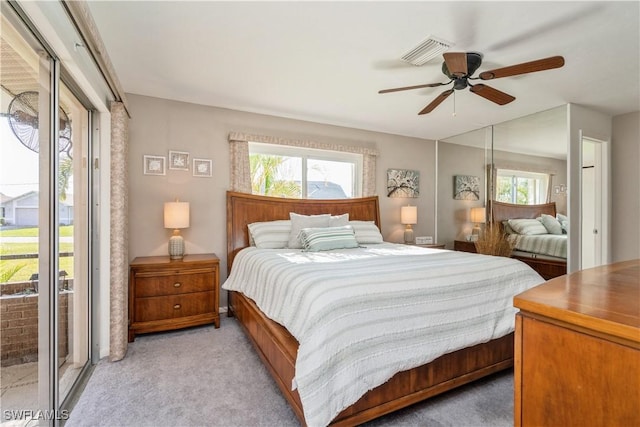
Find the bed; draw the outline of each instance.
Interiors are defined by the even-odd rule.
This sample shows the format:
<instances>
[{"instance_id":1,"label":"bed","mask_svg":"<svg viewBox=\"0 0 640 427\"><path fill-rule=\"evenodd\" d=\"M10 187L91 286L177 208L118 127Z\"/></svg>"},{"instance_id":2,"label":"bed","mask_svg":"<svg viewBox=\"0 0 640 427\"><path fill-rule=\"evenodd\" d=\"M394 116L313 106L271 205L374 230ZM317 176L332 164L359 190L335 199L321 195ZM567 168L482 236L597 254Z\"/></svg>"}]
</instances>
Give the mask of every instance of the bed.
<instances>
[{"instance_id":1,"label":"bed","mask_svg":"<svg viewBox=\"0 0 640 427\"><path fill-rule=\"evenodd\" d=\"M566 256L567 234L554 235L550 234L529 236L517 236L516 248L514 248L513 257L529 265L547 280L566 274L567 268ZM518 205L494 201L490 201L487 206L493 223L503 226L504 222L514 219L535 219L545 215L556 217L557 213L555 203L532 205Z\"/></svg>"},{"instance_id":2,"label":"bed","mask_svg":"<svg viewBox=\"0 0 640 427\"><path fill-rule=\"evenodd\" d=\"M334 414L329 419L308 421L300 394L300 384L293 381L300 379L300 371L296 371L298 356L312 354L302 348L307 344L304 340L299 343L293 334L299 331L291 327L292 332L270 318L258 306L269 312L269 304L256 302L239 291L229 291L229 314L237 318L286 399L303 425L357 425L512 366L513 362L513 332L477 344L465 346L437 357L425 363L399 371L380 384L374 384L355 401ZM242 261L269 255L260 250L250 247L248 225L253 223L288 219L290 212L306 215L323 214L341 215L347 213L352 221L372 221L379 227L380 217L377 197L341 200L313 200L283 199L227 192L227 240L228 244L227 265L230 277L225 284L238 274L234 269L241 269ZM432 251L434 257L481 257L481 255L466 254L450 251L395 245L389 250L417 252L402 255L411 258L426 256L424 251ZM518 286L533 287L544 280L529 268L506 258L500 259L518 265L519 274L526 275L526 283ZM281 277L271 271L257 277ZM299 270L295 275L303 275L305 270ZM352 250L373 250L364 247ZM233 265L237 258L239 265ZM300 252L294 256L304 256Z\"/></svg>"}]
</instances>

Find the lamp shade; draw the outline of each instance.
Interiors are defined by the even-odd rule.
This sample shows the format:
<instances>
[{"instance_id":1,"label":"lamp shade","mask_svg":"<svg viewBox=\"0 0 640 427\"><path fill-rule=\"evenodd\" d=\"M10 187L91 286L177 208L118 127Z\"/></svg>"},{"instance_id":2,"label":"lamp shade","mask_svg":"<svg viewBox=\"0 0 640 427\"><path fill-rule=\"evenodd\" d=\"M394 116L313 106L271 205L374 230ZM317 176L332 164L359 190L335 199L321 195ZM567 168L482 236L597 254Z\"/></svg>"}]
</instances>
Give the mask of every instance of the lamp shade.
<instances>
[{"instance_id":1,"label":"lamp shade","mask_svg":"<svg viewBox=\"0 0 640 427\"><path fill-rule=\"evenodd\" d=\"M406 225L409 224L417 224L417 207L415 206L405 206L401 207L401 223Z\"/></svg>"},{"instance_id":2,"label":"lamp shade","mask_svg":"<svg viewBox=\"0 0 640 427\"><path fill-rule=\"evenodd\" d=\"M470 216L471 218L471 222L476 223L485 223L486 221L486 211L484 207L478 207L474 208L471 208Z\"/></svg>"},{"instance_id":3,"label":"lamp shade","mask_svg":"<svg viewBox=\"0 0 640 427\"><path fill-rule=\"evenodd\" d=\"M164 227L174 229L188 228L190 224L189 215L189 202L166 202L164 205Z\"/></svg>"}]
</instances>

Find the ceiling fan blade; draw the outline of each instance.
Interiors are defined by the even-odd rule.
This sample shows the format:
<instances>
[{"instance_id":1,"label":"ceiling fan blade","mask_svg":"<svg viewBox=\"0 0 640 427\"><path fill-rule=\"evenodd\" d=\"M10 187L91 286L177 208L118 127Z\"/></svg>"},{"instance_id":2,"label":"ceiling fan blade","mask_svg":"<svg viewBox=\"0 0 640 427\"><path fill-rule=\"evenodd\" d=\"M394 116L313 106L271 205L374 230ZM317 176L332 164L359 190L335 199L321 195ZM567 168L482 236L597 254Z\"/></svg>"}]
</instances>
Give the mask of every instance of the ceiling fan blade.
<instances>
[{"instance_id":1,"label":"ceiling fan blade","mask_svg":"<svg viewBox=\"0 0 640 427\"><path fill-rule=\"evenodd\" d=\"M428 105L422 110L417 114L421 115L426 114L430 112L434 109L440 104L449 96L454 92L454 89L450 89L443 92L437 97Z\"/></svg>"},{"instance_id":2,"label":"ceiling fan blade","mask_svg":"<svg viewBox=\"0 0 640 427\"><path fill-rule=\"evenodd\" d=\"M515 97L486 85L482 84L476 84L470 88L470 91L482 97L499 105L504 105L509 103L515 100Z\"/></svg>"},{"instance_id":3,"label":"ceiling fan blade","mask_svg":"<svg viewBox=\"0 0 640 427\"><path fill-rule=\"evenodd\" d=\"M467 62L467 54L464 52L448 52L443 54L447 68L452 76L461 77L467 75L468 71Z\"/></svg>"},{"instance_id":4,"label":"ceiling fan blade","mask_svg":"<svg viewBox=\"0 0 640 427\"><path fill-rule=\"evenodd\" d=\"M561 55L547 58L510 66L482 72L479 76L480 79L487 80L524 74L558 68L562 67L564 64L564 59Z\"/></svg>"},{"instance_id":5,"label":"ceiling fan blade","mask_svg":"<svg viewBox=\"0 0 640 427\"><path fill-rule=\"evenodd\" d=\"M449 84L451 82L446 82L448 83L436 83L419 85L403 87L388 89L381 90L377 93L381 94L400 91L416 89L432 87L436 87Z\"/></svg>"}]
</instances>

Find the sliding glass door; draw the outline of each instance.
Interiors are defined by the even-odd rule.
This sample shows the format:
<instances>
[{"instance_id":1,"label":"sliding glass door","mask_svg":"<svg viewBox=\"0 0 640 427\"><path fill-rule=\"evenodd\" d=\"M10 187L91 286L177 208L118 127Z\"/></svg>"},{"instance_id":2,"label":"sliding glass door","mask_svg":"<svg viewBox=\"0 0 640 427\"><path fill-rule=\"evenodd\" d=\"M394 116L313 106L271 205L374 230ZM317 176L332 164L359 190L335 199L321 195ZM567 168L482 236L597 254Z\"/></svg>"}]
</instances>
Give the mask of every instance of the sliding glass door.
<instances>
[{"instance_id":1,"label":"sliding glass door","mask_svg":"<svg viewBox=\"0 0 640 427\"><path fill-rule=\"evenodd\" d=\"M90 360L90 227L91 221L90 152L91 142L90 112L61 80L60 67L54 56L28 28L7 4L3 1L0 30L0 257L1 347L2 423L9 422L13 425L54 425L68 416L61 406Z\"/></svg>"}]
</instances>

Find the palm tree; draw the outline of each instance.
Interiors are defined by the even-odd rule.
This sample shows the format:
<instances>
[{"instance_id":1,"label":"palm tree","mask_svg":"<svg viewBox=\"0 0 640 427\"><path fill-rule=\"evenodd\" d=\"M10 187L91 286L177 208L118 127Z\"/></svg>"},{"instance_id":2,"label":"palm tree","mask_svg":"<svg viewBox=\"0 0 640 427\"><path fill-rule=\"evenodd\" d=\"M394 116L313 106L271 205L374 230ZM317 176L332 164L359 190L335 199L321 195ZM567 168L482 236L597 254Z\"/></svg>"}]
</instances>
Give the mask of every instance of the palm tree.
<instances>
[{"instance_id":1,"label":"palm tree","mask_svg":"<svg viewBox=\"0 0 640 427\"><path fill-rule=\"evenodd\" d=\"M67 189L69 185L69 182L73 174L73 159L69 157L66 157L60 161L59 168L58 180L59 192L60 201L65 201L67 196Z\"/></svg>"},{"instance_id":2,"label":"palm tree","mask_svg":"<svg viewBox=\"0 0 640 427\"><path fill-rule=\"evenodd\" d=\"M280 167L288 160L284 157L271 155L253 154L250 157L250 165L252 185L252 192L255 194L262 194L270 196L284 197L288 197L292 198L301 197L301 186L294 181L278 179L278 174Z\"/></svg>"}]
</instances>

